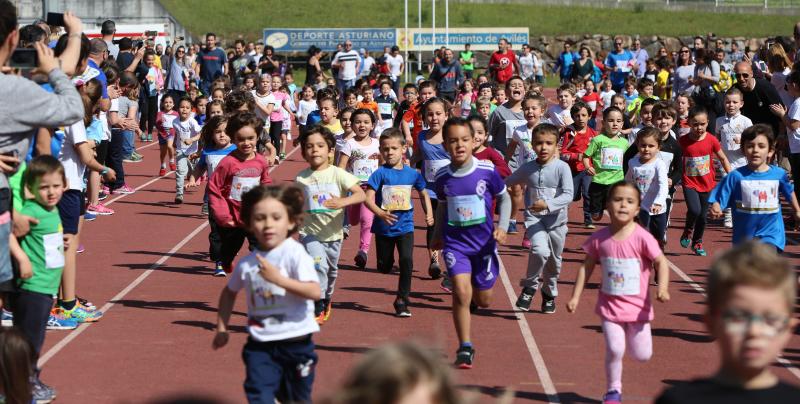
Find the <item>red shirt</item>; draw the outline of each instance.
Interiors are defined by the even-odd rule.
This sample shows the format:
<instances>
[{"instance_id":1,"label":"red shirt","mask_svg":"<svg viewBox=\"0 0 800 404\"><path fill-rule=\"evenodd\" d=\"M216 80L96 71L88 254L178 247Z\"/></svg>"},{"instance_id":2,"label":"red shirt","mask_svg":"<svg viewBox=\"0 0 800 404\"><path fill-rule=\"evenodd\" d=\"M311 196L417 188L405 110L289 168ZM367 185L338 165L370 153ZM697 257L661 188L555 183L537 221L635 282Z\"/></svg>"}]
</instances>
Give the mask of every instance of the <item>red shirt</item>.
<instances>
[{"instance_id":1,"label":"red shirt","mask_svg":"<svg viewBox=\"0 0 800 404\"><path fill-rule=\"evenodd\" d=\"M499 83L505 83L514 75L514 65L516 61L516 56L514 52L507 49L505 53L499 53L499 51L493 52L489 62L490 65L495 65L499 66L492 70L495 81Z\"/></svg>"},{"instance_id":2,"label":"red shirt","mask_svg":"<svg viewBox=\"0 0 800 404\"><path fill-rule=\"evenodd\" d=\"M474 157L480 160L485 161L489 161L493 163L499 175L503 178L508 177L511 173L511 171L504 159L494 148L490 147L486 147L483 151L474 153Z\"/></svg>"},{"instance_id":3,"label":"red shirt","mask_svg":"<svg viewBox=\"0 0 800 404\"><path fill-rule=\"evenodd\" d=\"M222 159L209 179L208 188L209 203L211 215L220 226L228 227L230 221L239 227L243 226L240 217L242 195L252 188L261 184L268 184L272 182L268 174L269 166L265 158L257 153L253 159L243 161L236 157L235 151Z\"/></svg>"},{"instance_id":4,"label":"red shirt","mask_svg":"<svg viewBox=\"0 0 800 404\"><path fill-rule=\"evenodd\" d=\"M563 128L561 136L560 157L563 161L568 163L574 175L587 169L582 162L583 155L587 149L591 139L597 135L596 131L590 127L586 127L584 133L577 133L572 125Z\"/></svg>"},{"instance_id":5,"label":"red shirt","mask_svg":"<svg viewBox=\"0 0 800 404\"><path fill-rule=\"evenodd\" d=\"M721 150L721 146L716 137L707 132L702 140L696 141L692 139L690 135L683 136L678 139L679 144L682 150L683 168L683 186L690 188L698 192L709 192L716 186L714 165L712 163L715 154Z\"/></svg>"},{"instance_id":6,"label":"red shirt","mask_svg":"<svg viewBox=\"0 0 800 404\"><path fill-rule=\"evenodd\" d=\"M600 109L602 109L602 100L597 92L593 92L590 94L585 95L581 98L583 102L590 106L590 109L594 108L590 114L591 118L596 118Z\"/></svg>"},{"instance_id":7,"label":"red shirt","mask_svg":"<svg viewBox=\"0 0 800 404\"><path fill-rule=\"evenodd\" d=\"M405 122L410 123L412 126L411 131L412 139L416 140L423 127L422 117L420 109L422 105L419 101L411 105L407 111L404 114L402 118ZM418 150L418 146L415 141L412 148L415 152Z\"/></svg>"}]
</instances>

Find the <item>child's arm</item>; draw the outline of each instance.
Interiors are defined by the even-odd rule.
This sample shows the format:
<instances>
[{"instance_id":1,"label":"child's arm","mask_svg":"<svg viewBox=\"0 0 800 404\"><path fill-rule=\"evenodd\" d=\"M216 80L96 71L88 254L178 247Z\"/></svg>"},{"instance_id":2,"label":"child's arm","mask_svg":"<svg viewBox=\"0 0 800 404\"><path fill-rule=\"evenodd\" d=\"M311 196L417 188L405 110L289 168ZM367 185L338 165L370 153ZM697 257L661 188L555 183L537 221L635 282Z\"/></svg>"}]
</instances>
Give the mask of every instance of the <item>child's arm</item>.
<instances>
[{"instance_id":1,"label":"child's arm","mask_svg":"<svg viewBox=\"0 0 800 404\"><path fill-rule=\"evenodd\" d=\"M657 214L666 203L666 200L668 196L668 184L667 167L660 160L657 172L656 170L657 180L658 192L653 205L651 208L651 213Z\"/></svg>"},{"instance_id":2,"label":"child's arm","mask_svg":"<svg viewBox=\"0 0 800 404\"><path fill-rule=\"evenodd\" d=\"M727 158L723 151L720 149L715 152L715 154L721 163L726 173L730 173L731 169L731 167Z\"/></svg>"},{"instance_id":3,"label":"child's arm","mask_svg":"<svg viewBox=\"0 0 800 404\"><path fill-rule=\"evenodd\" d=\"M227 327L237 294L237 292L231 290L226 285L220 294L218 306L218 316L217 320L216 333L212 343L212 348L216 350L225 346L228 342L229 336Z\"/></svg>"},{"instance_id":4,"label":"child's arm","mask_svg":"<svg viewBox=\"0 0 800 404\"><path fill-rule=\"evenodd\" d=\"M332 198L324 202L323 205L328 208L335 209L339 209L343 208L347 206L353 205L364 202L366 198L365 192L358 183L355 184L347 190L352 194L346 197Z\"/></svg>"},{"instance_id":5,"label":"child's arm","mask_svg":"<svg viewBox=\"0 0 800 404\"><path fill-rule=\"evenodd\" d=\"M189 187L195 187L198 185L196 179L202 176L204 172L206 172L207 168L207 164L203 158L203 154L201 152L200 160L195 166L193 170L189 173L189 183L186 185Z\"/></svg>"},{"instance_id":6,"label":"child's arm","mask_svg":"<svg viewBox=\"0 0 800 404\"><path fill-rule=\"evenodd\" d=\"M663 303L670 300L670 296L668 291L669 275L670 268L669 267L669 263L666 257L663 254L654 260L654 268L655 268L658 281L658 286L657 299Z\"/></svg>"},{"instance_id":7,"label":"child's arm","mask_svg":"<svg viewBox=\"0 0 800 404\"><path fill-rule=\"evenodd\" d=\"M108 181L115 181L116 177L116 174L114 170L97 162L94 156L94 151L88 142L83 142L74 146L81 161L88 169L102 173L105 172L102 176Z\"/></svg>"},{"instance_id":8,"label":"child's arm","mask_svg":"<svg viewBox=\"0 0 800 404\"><path fill-rule=\"evenodd\" d=\"M781 118L784 122L788 130L793 131L797 130L800 126L800 121L798 120L792 119L789 117L787 108L781 104L773 104L769 106L772 113L777 116Z\"/></svg>"},{"instance_id":9,"label":"child's arm","mask_svg":"<svg viewBox=\"0 0 800 404\"><path fill-rule=\"evenodd\" d=\"M288 292L300 297L311 300L317 300L321 294L321 290L318 282L308 281L302 281L285 276L281 274L279 269L257 253L256 257L259 263L259 273L264 280L284 289Z\"/></svg>"},{"instance_id":10,"label":"child's arm","mask_svg":"<svg viewBox=\"0 0 800 404\"><path fill-rule=\"evenodd\" d=\"M515 152L518 142L512 136L512 138L507 146L506 154L505 154L504 158L507 164L510 160L511 160Z\"/></svg>"},{"instance_id":11,"label":"child's arm","mask_svg":"<svg viewBox=\"0 0 800 404\"><path fill-rule=\"evenodd\" d=\"M346 170L348 162L349 162L350 156L349 154L345 154L344 152L340 152L339 159L338 167L342 169Z\"/></svg>"},{"instance_id":12,"label":"child's arm","mask_svg":"<svg viewBox=\"0 0 800 404\"><path fill-rule=\"evenodd\" d=\"M17 239L13 233L9 235L9 247L11 256L16 260L19 266L20 279L28 279L33 276L33 272L32 265L28 257L23 250L19 244Z\"/></svg>"},{"instance_id":13,"label":"child's arm","mask_svg":"<svg viewBox=\"0 0 800 404\"><path fill-rule=\"evenodd\" d=\"M440 199L438 202L437 207L435 213L434 235L431 244L430 248L436 251L441 250L443 246L442 238L443 234L443 223L446 223L447 217L447 201Z\"/></svg>"},{"instance_id":14,"label":"child's arm","mask_svg":"<svg viewBox=\"0 0 800 404\"><path fill-rule=\"evenodd\" d=\"M589 156L585 154L584 155L582 159L582 162L585 168L585 171L591 176L597 175L596 174L596 172L594 168L591 164L591 160Z\"/></svg>"},{"instance_id":15,"label":"child's arm","mask_svg":"<svg viewBox=\"0 0 800 404\"><path fill-rule=\"evenodd\" d=\"M711 205L709 211L712 218L717 219L723 217L722 206L728 207L731 195L733 191L734 182L736 182L740 179L734 177L738 174L734 173L723 178L712 190L709 195L708 202Z\"/></svg>"},{"instance_id":16,"label":"child's arm","mask_svg":"<svg viewBox=\"0 0 800 404\"><path fill-rule=\"evenodd\" d=\"M592 257L587 255L583 264L579 269L577 274L572 296L566 306L568 313L575 313L587 279L591 278L593 270L596 264L596 260Z\"/></svg>"},{"instance_id":17,"label":"child's arm","mask_svg":"<svg viewBox=\"0 0 800 404\"><path fill-rule=\"evenodd\" d=\"M496 241L500 244L504 244L507 236L506 230L509 226L511 215L511 197L508 191L504 190L501 194L495 196L499 198L497 204L499 211L498 225L495 228L493 234Z\"/></svg>"},{"instance_id":18,"label":"child's arm","mask_svg":"<svg viewBox=\"0 0 800 404\"><path fill-rule=\"evenodd\" d=\"M434 214L430 198L425 189L419 189L418 192L420 199L422 202L422 208L426 215L426 226L434 226Z\"/></svg>"},{"instance_id":19,"label":"child's arm","mask_svg":"<svg viewBox=\"0 0 800 404\"><path fill-rule=\"evenodd\" d=\"M373 212L376 216L390 226L397 222L397 216L392 213L382 209L376 205L375 201L375 197L376 191L372 187L368 187L366 191L366 195L365 204L369 210Z\"/></svg>"},{"instance_id":20,"label":"child's arm","mask_svg":"<svg viewBox=\"0 0 800 404\"><path fill-rule=\"evenodd\" d=\"M262 105L261 103L257 102L255 104L257 108L263 112L266 116L268 116L272 114L274 108L274 104L270 103L266 105Z\"/></svg>"}]
</instances>

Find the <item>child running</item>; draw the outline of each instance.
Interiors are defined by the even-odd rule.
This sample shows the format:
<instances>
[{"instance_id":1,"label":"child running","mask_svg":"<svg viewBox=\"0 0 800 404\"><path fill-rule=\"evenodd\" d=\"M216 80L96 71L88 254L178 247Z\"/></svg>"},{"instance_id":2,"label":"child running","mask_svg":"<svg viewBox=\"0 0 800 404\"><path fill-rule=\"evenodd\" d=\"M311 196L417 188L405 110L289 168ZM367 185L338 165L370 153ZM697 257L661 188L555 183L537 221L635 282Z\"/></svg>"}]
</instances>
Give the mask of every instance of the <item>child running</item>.
<instances>
[{"instance_id":1,"label":"child running","mask_svg":"<svg viewBox=\"0 0 800 404\"><path fill-rule=\"evenodd\" d=\"M684 196L688 210L683 232L681 236L680 243L683 248L691 247L695 254L701 256L707 256L706 251L703 246L702 238L705 230L709 194L714 188L716 184L715 176L711 159L715 156L719 159L726 173L731 171L728 161L716 137L707 132L708 120L708 115L704 107L696 107L690 110L688 117L692 132L678 140L682 150L684 167L682 183L684 192Z\"/></svg>"},{"instance_id":2,"label":"child running","mask_svg":"<svg viewBox=\"0 0 800 404\"><path fill-rule=\"evenodd\" d=\"M779 194L783 195L793 208L795 220L800 220L800 206L794 192L794 186L790 181L785 170L768 164L775 152L775 137L770 126L761 123L744 130L741 136L741 143L748 165L733 170L714 188L709 197L712 217L718 218L722 215L721 207L733 209L733 230L732 243L735 245L754 238L773 246L779 251L785 250L786 235Z\"/></svg>"},{"instance_id":3,"label":"child running","mask_svg":"<svg viewBox=\"0 0 800 404\"><path fill-rule=\"evenodd\" d=\"M412 312L408 309L413 267L413 258L414 236L413 203L411 197L412 187L418 191L426 217L426 225L432 226L434 222L430 199L425 191L425 181L421 173L404 164L403 159L406 153L405 137L399 129L391 128L383 132L379 139L381 156L384 163L369 177L365 204L379 220L373 221L371 231L375 233L376 243L377 267L378 271L387 274L391 272L394 262L394 249L398 250L400 274L396 299L393 303L397 317L410 317Z\"/></svg>"},{"instance_id":4,"label":"child running","mask_svg":"<svg viewBox=\"0 0 800 404\"><path fill-rule=\"evenodd\" d=\"M593 178L589 186L590 208L593 222L597 222L602 218L608 192L611 185L624 179L623 164L624 151L628 148L628 140L621 136L624 116L621 110L616 107L610 107L603 112L603 123L604 129L602 133L592 138L584 154L582 162L588 174Z\"/></svg>"},{"instance_id":5,"label":"child running","mask_svg":"<svg viewBox=\"0 0 800 404\"><path fill-rule=\"evenodd\" d=\"M170 170L175 171L177 168L175 161L174 134L173 121L179 116L178 112L174 111L175 104L175 100L172 96L167 94L161 98L160 110L157 115L156 119L157 135L160 152L160 164L159 176L165 176L168 163Z\"/></svg>"},{"instance_id":6,"label":"child running","mask_svg":"<svg viewBox=\"0 0 800 404\"><path fill-rule=\"evenodd\" d=\"M295 402L310 402L317 358L311 335L320 330L313 317L313 300L319 296L320 288L313 261L301 244L291 237L298 229L303 219L303 195L301 190L292 186L256 186L242 196L241 219L257 242L254 250L239 261L233 274L220 294L216 332L212 345L215 350L224 347L229 341L228 324L238 292L244 289L247 297L247 320L248 340L242 351L242 357L246 365L245 393L250 403Z\"/></svg>"},{"instance_id":7,"label":"child running","mask_svg":"<svg viewBox=\"0 0 800 404\"><path fill-rule=\"evenodd\" d=\"M459 341L455 364L460 369L470 369L473 365L475 352L470 335L471 312L480 307L489 307L493 286L499 275L499 260L495 243L504 243L510 212L510 202L505 185L493 165L479 161L472 156L475 139L468 121L460 118L449 118L443 128L443 140L452 162L437 172L435 180L435 195L439 198L433 247L441 250L453 287L453 317ZM496 229L492 218L494 200L499 198L500 214L499 224Z\"/></svg>"},{"instance_id":8,"label":"child running","mask_svg":"<svg viewBox=\"0 0 800 404\"><path fill-rule=\"evenodd\" d=\"M362 189L366 189L369 178L379 167L383 163L379 146L379 141L371 137L375 124L375 116L370 110L361 108L352 113L350 120L355 136L346 141L341 153L338 164L339 168L345 169L357 177L361 185ZM354 259L356 266L362 269L366 267L372 235L371 231L374 215L364 202L350 206L347 213L350 226L360 225L360 236L359 249Z\"/></svg>"},{"instance_id":9,"label":"child running","mask_svg":"<svg viewBox=\"0 0 800 404\"><path fill-rule=\"evenodd\" d=\"M748 164L743 152L741 144L741 138L743 131L753 125L751 120L740 113L743 104L743 93L737 87L733 87L725 93L724 102L725 114L717 118L715 127L717 132L716 134L720 142L723 151L727 157L732 170L735 170ZM729 208L724 209L724 226L727 228L733 228L732 210Z\"/></svg>"},{"instance_id":10,"label":"child running","mask_svg":"<svg viewBox=\"0 0 800 404\"><path fill-rule=\"evenodd\" d=\"M192 117L192 104L189 98L184 98L179 101L179 118L173 121L173 129L175 134L174 145L177 169L176 172L176 194L174 202L177 204L183 203L184 185L187 174L193 171L193 164L189 157L198 151L198 142L202 128Z\"/></svg>"},{"instance_id":11,"label":"child running","mask_svg":"<svg viewBox=\"0 0 800 404\"><path fill-rule=\"evenodd\" d=\"M231 274L233 261L247 237L251 251L256 246L255 241L245 228L245 224L240 216L243 193L261 184L272 183L268 173L269 166L265 158L256 152L256 145L264 126L264 122L251 112L238 112L229 116L225 132L233 141L237 148L222 158L209 179L208 188L210 215L216 222L221 242L220 249L220 259L224 274ZM224 276L216 271L214 276Z\"/></svg>"},{"instance_id":12,"label":"child running","mask_svg":"<svg viewBox=\"0 0 800 404\"><path fill-rule=\"evenodd\" d=\"M482 117L478 115L473 115L466 119L472 128L474 134L476 147L473 152L473 156L479 160L490 162L494 165L503 180L510 175L511 171L503 157L498 151L488 145L487 130L486 120Z\"/></svg>"},{"instance_id":13,"label":"child running","mask_svg":"<svg viewBox=\"0 0 800 404\"><path fill-rule=\"evenodd\" d=\"M652 269L656 270L658 285L657 299L665 303L671 298L668 291L669 265L656 239L634 221L640 210L640 191L635 185L621 181L609 186L607 207L611 220L610 225L593 234L583 245L586 256L584 263L578 271L572 296L567 305L568 312L572 313L576 311L586 282L591 276L596 264L601 264L602 276L595 311L600 317L606 347L605 370L607 382L607 391L603 397L603 404L619 404L622 400L622 362L626 349L637 361L648 361L652 355L652 339L650 322L655 318L648 288Z\"/></svg>"},{"instance_id":14,"label":"child running","mask_svg":"<svg viewBox=\"0 0 800 404\"><path fill-rule=\"evenodd\" d=\"M668 195L668 169L663 160L659 157L662 140L659 130L655 128L646 128L638 132L636 146L639 151L638 155L630 160L625 177L626 181L635 185L639 189L641 197L640 210L638 217L640 225L649 231L658 242L663 251L664 245L664 240L667 228L667 219L666 202Z\"/></svg>"},{"instance_id":15,"label":"child running","mask_svg":"<svg viewBox=\"0 0 800 404\"><path fill-rule=\"evenodd\" d=\"M590 142L598 133L588 124L590 113L589 107L583 103L577 103L571 108L570 113L574 123L566 127L562 131L560 139L560 159L569 164L572 173L574 194L573 201L583 200L583 224L586 229L595 229L592 219L590 204L589 189L593 177L589 175L583 163L583 157Z\"/></svg>"},{"instance_id":16,"label":"child running","mask_svg":"<svg viewBox=\"0 0 800 404\"><path fill-rule=\"evenodd\" d=\"M516 302L516 308L525 311L529 311L535 293L542 285L542 304L541 311L546 314L556 313L555 299L558 295L557 284L561 268L564 245L568 230L567 225L568 219L567 208L573 199L573 180L569 165L558 158L559 128L550 124L542 124L534 128L532 142L536 158L525 163L506 179L506 185L524 184L527 190L526 195L525 226L526 230L525 239L530 240L527 273L521 284L523 288Z\"/></svg>"},{"instance_id":17,"label":"child running","mask_svg":"<svg viewBox=\"0 0 800 404\"><path fill-rule=\"evenodd\" d=\"M303 188L305 195L305 210L308 215L299 232L301 242L312 257L319 280L321 291L315 303L314 315L320 325L330 318L332 296L338 273L338 265L343 237L342 227L344 218L344 208L364 202L365 196L357 178L343 169L330 164L336 143L333 133L323 126L316 126L307 130L299 139L303 157L308 163L310 167L297 174L296 181Z\"/></svg>"}]
</instances>

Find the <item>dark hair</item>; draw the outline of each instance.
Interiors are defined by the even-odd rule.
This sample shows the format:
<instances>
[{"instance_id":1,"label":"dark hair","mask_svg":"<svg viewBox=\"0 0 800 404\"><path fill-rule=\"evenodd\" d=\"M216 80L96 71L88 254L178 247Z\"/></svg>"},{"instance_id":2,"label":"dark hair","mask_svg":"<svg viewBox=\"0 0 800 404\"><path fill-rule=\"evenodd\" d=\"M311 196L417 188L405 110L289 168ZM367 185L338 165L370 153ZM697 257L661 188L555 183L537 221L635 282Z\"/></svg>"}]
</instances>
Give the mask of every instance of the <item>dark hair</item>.
<instances>
[{"instance_id":1,"label":"dark hair","mask_svg":"<svg viewBox=\"0 0 800 404\"><path fill-rule=\"evenodd\" d=\"M649 86L651 87L655 85L654 81L647 78L645 77L638 80L637 87L638 89L642 89Z\"/></svg>"},{"instance_id":2,"label":"dark hair","mask_svg":"<svg viewBox=\"0 0 800 404\"><path fill-rule=\"evenodd\" d=\"M470 135L474 136L473 130L471 126L466 119L459 117L449 117L443 127L443 139L447 139L448 134L451 128L459 126L468 128Z\"/></svg>"},{"instance_id":3,"label":"dark hair","mask_svg":"<svg viewBox=\"0 0 800 404\"><path fill-rule=\"evenodd\" d=\"M693 107L688 111L687 119L691 120L693 118L699 115L704 115L708 116L708 112L705 107L704 107L700 105L697 105Z\"/></svg>"},{"instance_id":4,"label":"dark hair","mask_svg":"<svg viewBox=\"0 0 800 404\"><path fill-rule=\"evenodd\" d=\"M574 103L570 110L570 116L574 118L579 112L583 109L587 110L588 114L591 115L591 111L588 105L583 102L579 101L575 103Z\"/></svg>"},{"instance_id":5,"label":"dark hair","mask_svg":"<svg viewBox=\"0 0 800 404\"><path fill-rule=\"evenodd\" d=\"M422 106L422 116L425 117L429 108L434 104L440 104L443 108L447 116L449 116L450 107L450 103L446 100L442 98L436 97L432 97L425 102Z\"/></svg>"},{"instance_id":6,"label":"dark hair","mask_svg":"<svg viewBox=\"0 0 800 404\"><path fill-rule=\"evenodd\" d=\"M287 237L298 231L302 223L304 212L304 192L296 186L292 185L261 185L253 188L246 192L242 197L241 213L240 214L242 221L246 227L250 225L254 206L265 199L273 198L281 202L286 208L289 219L294 225L288 232Z\"/></svg>"},{"instance_id":7,"label":"dark hair","mask_svg":"<svg viewBox=\"0 0 800 404\"><path fill-rule=\"evenodd\" d=\"M26 48L32 48L35 43L40 41L46 37L47 35L46 31L39 26L31 24L20 28L19 33L19 47Z\"/></svg>"},{"instance_id":8,"label":"dark hair","mask_svg":"<svg viewBox=\"0 0 800 404\"><path fill-rule=\"evenodd\" d=\"M775 135L770 125L764 124L756 124L750 127L749 127L743 131L740 138L742 146L743 146L748 142L754 141L757 136L762 135L766 137L768 141L769 146L769 150L775 150L776 139Z\"/></svg>"},{"instance_id":9,"label":"dark hair","mask_svg":"<svg viewBox=\"0 0 800 404\"><path fill-rule=\"evenodd\" d=\"M403 90L405 91L411 89L417 90L417 86L413 83L407 83L403 86Z\"/></svg>"},{"instance_id":10,"label":"dark hair","mask_svg":"<svg viewBox=\"0 0 800 404\"><path fill-rule=\"evenodd\" d=\"M255 99L250 91L234 90L225 97L224 104L224 112L228 114L239 111L242 106L246 106L249 112L255 112Z\"/></svg>"},{"instance_id":11,"label":"dark hair","mask_svg":"<svg viewBox=\"0 0 800 404\"><path fill-rule=\"evenodd\" d=\"M258 140L261 136L264 125L264 121L256 116L254 113L247 111L238 111L228 115L228 122L225 133L232 138L230 139L235 139L235 135L241 129L245 127L250 127L255 131Z\"/></svg>"},{"instance_id":12,"label":"dark hair","mask_svg":"<svg viewBox=\"0 0 800 404\"><path fill-rule=\"evenodd\" d=\"M742 101L744 96L742 91L737 87L735 86L730 87L725 93L725 97L732 95L739 95L739 96Z\"/></svg>"},{"instance_id":13,"label":"dark hair","mask_svg":"<svg viewBox=\"0 0 800 404\"><path fill-rule=\"evenodd\" d=\"M110 59L108 59L102 63L100 67L106 77L106 82L109 86L115 83L119 80L120 74L120 70L115 62Z\"/></svg>"},{"instance_id":14,"label":"dark hair","mask_svg":"<svg viewBox=\"0 0 800 404\"><path fill-rule=\"evenodd\" d=\"M542 134L551 135L555 136L557 142L558 142L560 134L557 126L547 123L543 123L536 126L533 130L531 135L531 139L534 139L538 135Z\"/></svg>"},{"instance_id":15,"label":"dark hair","mask_svg":"<svg viewBox=\"0 0 800 404\"><path fill-rule=\"evenodd\" d=\"M308 129L303 133L299 135L298 141L301 147L301 153L305 154L305 148L311 135L320 135L325 141L330 150L334 150L336 146L336 139L333 133L327 128L323 126L318 124Z\"/></svg>"},{"instance_id":16,"label":"dark hair","mask_svg":"<svg viewBox=\"0 0 800 404\"><path fill-rule=\"evenodd\" d=\"M522 102L523 106L524 105L526 101L532 100L537 102L540 108L544 110L547 106L547 102L546 98L540 95L533 93L527 93L523 99Z\"/></svg>"},{"instance_id":17,"label":"dark hair","mask_svg":"<svg viewBox=\"0 0 800 404\"><path fill-rule=\"evenodd\" d=\"M488 139L488 125L486 121L482 116L478 115L471 115L467 118L467 122L469 123L473 122L477 122L481 124L486 132L487 132L487 141Z\"/></svg>"},{"instance_id":18,"label":"dark hair","mask_svg":"<svg viewBox=\"0 0 800 404\"><path fill-rule=\"evenodd\" d=\"M219 115L210 118L206 121L201 130L200 137L204 150L207 145L214 145L214 134L219 127L223 124L227 123L227 117L224 115Z\"/></svg>"},{"instance_id":19,"label":"dark hair","mask_svg":"<svg viewBox=\"0 0 800 404\"><path fill-rule=\"evenodd\" d=\"M225 106L224 101L220 100L212 100L206 104L206 111L203 111L205 115L208 115L208 112L212 106L218 106L223 112L224 113ZM198 99L202 98L206 98L204 97L198 97Z\"/></svg>"},{"instance_id":20,"label":"dark hair","mask_svg":"<svg viewBox=\"0 0 800 404\"><path fill-rule=\"evenodd\" d=\"M623 111L616 107L612 106L604 110L602 115L603 117L603 121L607 121L609 116L610 116L610 113L615 112L619 113L623 118L623 120L625 116L623 112Z\"/></svg>"},{"instance_id":21,"label":"dark hair","mask_svg":"<svg viewBox=\"0 0 800 404\"><path fill-rule=\"evenodd\" d=\"M30 380L33 375L34 352L27 339L17 327L0 327L0 384L7 404L28 404L32 401L31 385ZM0 17L4 12L5 7L14 10L14 6L2 4L7 0L0 0Z\"/></svg>"},{"instance_id":22,"label":"dark hair","mask_svg":"<svg viewBox=\"0 0 800 404\"><path fill-rule=\"evenodd\" d=\"M345 113L350 113L351 118L354 113L356 109L352 107L346 107L338 111L337 118L341 120L342 120Z\"/></svg>"},{"instance_id":23,"label":"dark hair","mask_svg":"<svg viewBox=\"0 0 800 404\"><path fill-rule=\"evenodd\" d=\"M379 142L382 142L384 140L395 139L399 141L401 145L405 146L406 142L405 135L397 128L388 128L383 131L379 137Z\"/></svg>"},{"instance_id":24,"label":"dark hair","mask_svg":"<svg viewBox=\"0 0 800 404\"><path fill-rule=\"evenodd\" d=\"M241 44L244 48L246 45L246 44L244 40L240 39L236 39L234 42L234 45L239 44Z\"/></svg>"},{"instance_id":25,"label":"dark hair","mask_svg":"<svg viewBox=\"0 0 800 404\"><path fill-rule=\"evenodd\" d=\"M84 107L84 126L89 127L93 119L94 111L97 104L102 96L102 83L97 78L93 78L85 83L81 96Z\"/></svg>"},{"instance_id":26,"label":"dark hair","mask_svg":"<svg viewBox=\"0 0 800 404\"><path fill-rule=\"evenodd\" d=\"M32 159L27 165L27 167L23 175L23 180L26 188L32 192L35 192L36 183L42 176L53 173L60 173L64 185L66 188L67 180L65 173L64 168L58 159L49 155L41 155Z\"/></svg>"},{"instance_id":27,"label":"dark hair","mask_svg":"<svg viewBox=\"0 0 800 404\"><path fill-rule=\"evenodd\" d=\"M607 197L607 203L611 202L611 198L614 193L618 188L629 187L635 190L637 197L638 204L641 205L641 192L637 186L633 183L629 182L623 180L615 183L610 186L608 190Z\"/></svg>"},{"instance_id":28,"label":"dark hair","mask_svg":"<svg viewBox=\"0 0 800 404\"><path fill-rule=\"evenodd\" d=\"M164 104L167 98L171 99L173 102L173 109L176 105L175 104L175 97L172 95L168 94L164 94L161 99L160 101L159 110L163 111L164 107Z\"/></svg>"},{"instance_id":29,"label":"dark hair","mask_svg":"<svg viewBox=\"0 0 800 404\"><path fill-rule=\"evenodd\" d=\"M355 117L358 115L367 115L370 119L371 122L374 126L376 119L374 114L371 110L363 108L359 108L354 110L354 111L351 115L350 119L353 124L355 123Z\"/></svg>"},{"instance_id":30,"label":"dark hair","mask_svg":"<svg viewBox=\"0 0 800 404\"><path fill-rule=\"evenodd\" d=\"M654 118L660 117L665 115L670 117L676 120L677 118L677 112L673 105L665 100L657 102L652 111Z\"/></svg>"},{"instance_id":31,"label":"dark hair","mask_svg":"<svg viewBox=\"0 0 800 404\"><path fill-rule=\"evenodd\" d=\"M641 140L649 137L653 137L656 141L659 148L662 146L662 139L660 131L654 127L645 127L640 130L637 134L636 140L637 146Z\"/></svg>"},{"instance_id":32,"label":"dark hair","mask_svg":"<svg viewBox=\"0 0 800 404\"><path fill-rule=\"evenodd\" d=\"M418 86L418 91L420 91L420 93L423 88L427 88L429 87L434 89L435 91L436 87L435 82L430 80L425 80L421 82L420 82Z\"/></svg>"},{"instance_id":33,"label":"dark hair","mask_svg":"<svg viewBox=\"0 0 800 404\"><path fill-rule=\"evenodd\" d=\"M17 29L18 23L16 5L6 0L0 0L0 43L4 43L7 38L13 31ZM9 51L13 51L11 48Z\"/></svg>"},{"instance_id":34,"label":"dark hair","mask_svg":"<svg viewBox=\"0 0 800 404\"><path fill-rule=\"evenodd\" d=\"M790 83L794 84L796 86L800 86L800 70L796 66L792 71L787 78L787 82ZM797 66L797 64L794 65Z\"/></svg>"},{"instance_id":35,"label":"dark hair","mask_svg":"<svg viewBox=\"0 0 800 404\"><path fill-rule=\"evenodd\" d=\"M659 101L658 99L654 98L647 98L641 102L639 109L641 111L642 108L649 106L655 106Z\"/></svg>"},{"instance_id":36,"label":"dark hair","mask_svg":"<svg viewBox=\"0 0 800 404\"><path fill-rule=\"evenodd\" d=\"M208 32L207 34L206 32L205 39L209 39L208 38L213 36L216 40L216 34L212 32Z\"/></svg>"},{"instance_id":37,"label":"dark hair","mask_svg":"<svg viewBox=\"0 0 800 404\"><path fill-rule=\"evenodd\" d=\"M77 63L76 68L80 67L81 64L88 59L89 55L90 45L90 41L85 34L81 34L81 44L78 62ZM61 56L66 49L68 41L69 35L62 35L58 40L54 49L54 55L57 57Z\"/></svg>"}]
</instances>

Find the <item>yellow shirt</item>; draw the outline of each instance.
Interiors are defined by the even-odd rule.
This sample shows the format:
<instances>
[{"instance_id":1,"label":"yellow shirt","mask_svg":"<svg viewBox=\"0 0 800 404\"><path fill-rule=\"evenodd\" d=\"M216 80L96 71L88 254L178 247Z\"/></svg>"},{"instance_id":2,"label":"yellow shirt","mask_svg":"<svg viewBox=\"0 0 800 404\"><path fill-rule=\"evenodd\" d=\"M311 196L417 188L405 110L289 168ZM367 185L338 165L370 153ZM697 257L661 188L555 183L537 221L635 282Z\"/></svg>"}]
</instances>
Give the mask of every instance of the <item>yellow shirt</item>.
<instances>
[{"instance_id":1,"label":"yellow shirt","mask_svg":"<svg viewBox=\"0 0 800 404\"><path fill-rule=\"evenodd\" d=\"M669 100L671 97L670 91L667 88L669 84L668 82L670 74L667 70L661 70L658 74L656 80L656 88L659 90L655 93L660 99L665 100Z\"/></svg>"},{"instance_id":2,"label":"yellow shirt","mask_svg":"<svg viewBox=\"0 0 800 404\"><path fill-rule=\"evenodd\" d=\"M332 198L346 197L349 189L358 184L359 180L353 175L344 170L334 166L330 166L322 171L314 171L309 168L302 171L296 176L296 182L304 190L305 198L305 208L306 213L300 233L301 236L310 235L316 236L319 241L325 242L341 240L343 236L342 227L343 229L344 209L330 209L324 206L324 202Z\"/></svg>"},{"instance_id":3,"label":"yellow shirt","mask_svg":"<svg viewBox=\"0 0 800 404\"><path fill-rule=\"evenodd\" d=\"M343 127L342 127L340 122L337 118L335 120L328 124L326 124L322 123L322 126L328 129L336 136L336 135L340 135L344 133Z\"/></svg>"}]
</instances>

